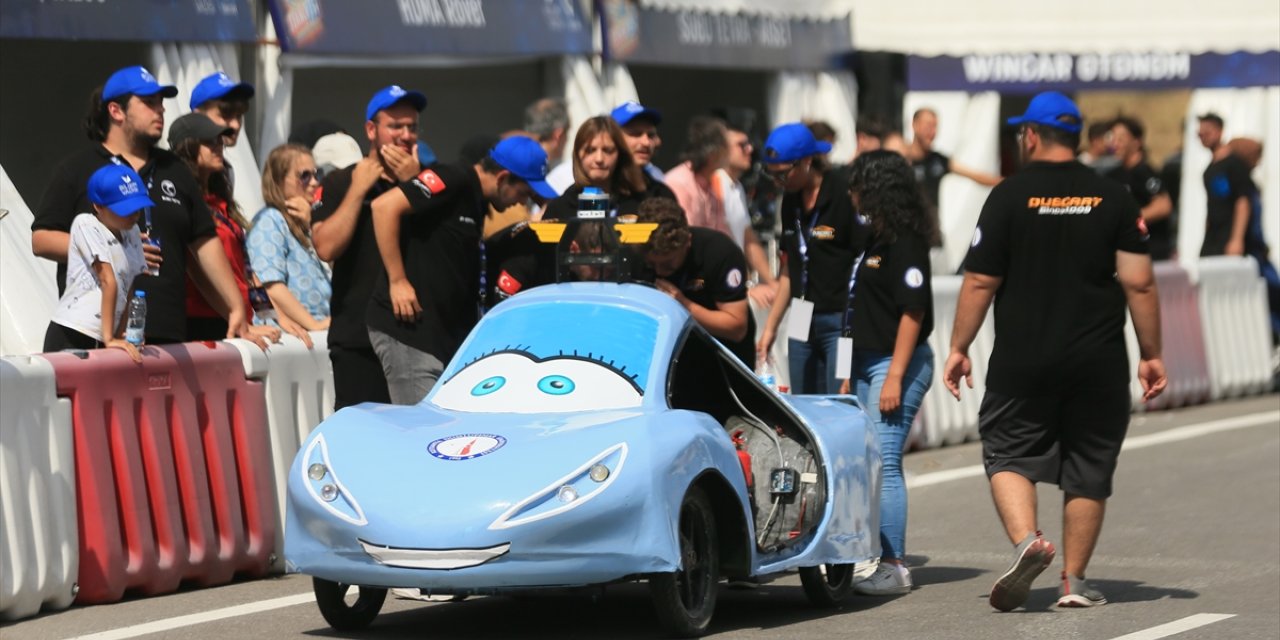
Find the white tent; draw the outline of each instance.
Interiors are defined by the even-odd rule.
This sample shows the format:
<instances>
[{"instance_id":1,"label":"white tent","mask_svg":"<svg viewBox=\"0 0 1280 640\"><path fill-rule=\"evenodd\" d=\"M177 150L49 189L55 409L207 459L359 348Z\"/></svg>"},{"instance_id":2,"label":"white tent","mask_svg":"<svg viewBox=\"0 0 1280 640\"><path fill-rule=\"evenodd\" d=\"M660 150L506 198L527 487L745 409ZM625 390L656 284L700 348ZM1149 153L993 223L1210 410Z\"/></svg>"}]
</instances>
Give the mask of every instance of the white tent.
<instances>
[{"instance_id":1,"label":"white tent","mask_svg":"<svg viewBox=\"0 0 1280 640\"><path fill-rule=\"evenodd\" d=\"M1225 0L1209 3L1180 0L1139 0L1120 4L1109 0L1082 0L1069 4L1021 6L1014 10L1004 0L973 0L961 3L933 0L907 3L872 0L831 1L841 5L853 4L853 36L860 49L892 51L917 56L1038 53L1046 52L1072 54L1144 52L1219 53L1280 51L1280 4L1271 0ZM1186 118L1178 250L1188 267L1198 256L1203 230L1205 194L1201 177L1210 157L1195 138L1196 116L1212 109L1227 120L1227 138L1242 136L1263 140L1266 155L1254 177L1264 193L1264 233L1276 259L1280 238L1280 114L1280 77L1275 77L1268 88L1193 88ZM918 94L909 91L904 110L908 119L915 107L929 105L940 109L939 148L978 168L998 167L998 149L990 126L968 129L976 123L999 122L999 101L964 92ZM940 215L945 230L973 229L984 189L971 184L960 187L957 180L944 180ZM963 246L953 251L947 247L950 267L963 255Z\"/></svg>"}]
</instances>

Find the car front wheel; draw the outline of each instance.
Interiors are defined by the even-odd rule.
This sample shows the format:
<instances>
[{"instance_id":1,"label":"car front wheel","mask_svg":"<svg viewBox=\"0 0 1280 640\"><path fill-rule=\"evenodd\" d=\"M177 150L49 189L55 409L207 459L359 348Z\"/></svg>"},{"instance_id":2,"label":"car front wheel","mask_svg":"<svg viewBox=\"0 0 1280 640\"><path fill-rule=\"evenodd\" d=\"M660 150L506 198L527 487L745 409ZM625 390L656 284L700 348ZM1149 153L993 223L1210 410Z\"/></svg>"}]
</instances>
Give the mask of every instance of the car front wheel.
<instances>
[{"instance_id":1,"label":"car front wheel","mask_svg":"<svg viewBox=\"0 0 1280 640\"><path fill-rule=\"evenodd\" d=\"M713 614L718 593L719 571L719 553L714 515L709 500L701 489L693 486L686 495L682 503L678 528L681 561L680 568L672 573L653 574L649 579L649 586L659 622L667 632L676 637L697 637L705 634Z\"/></svg>"},{"instance_id":2,"label":"car front wheel","mask_svg":"<svg viewBox=\"0 0 1280 640\"><path fill-rule=\"evenodd\" d=\"M815 567L800 567L800 575L803 588L806 595L812 604L821 607L831 607L839 605L852 593L854 569L854 564L828 564Z\"/></svg>"},{"instance_id":3,"label":"car front wheel","mask_svg":"<svg viewBox=\"0 0 1280 640\"><path fill-rule=\"evenodd\" d=\"M313 577L313 587L317 604L324 619L334 630L347 631L362 629L368 626L376 617L380 611L387 595L387 589L349 585ZM352 588L357 590L356 598L349 601L346 596Z\"/></svg>"}]
</instances>

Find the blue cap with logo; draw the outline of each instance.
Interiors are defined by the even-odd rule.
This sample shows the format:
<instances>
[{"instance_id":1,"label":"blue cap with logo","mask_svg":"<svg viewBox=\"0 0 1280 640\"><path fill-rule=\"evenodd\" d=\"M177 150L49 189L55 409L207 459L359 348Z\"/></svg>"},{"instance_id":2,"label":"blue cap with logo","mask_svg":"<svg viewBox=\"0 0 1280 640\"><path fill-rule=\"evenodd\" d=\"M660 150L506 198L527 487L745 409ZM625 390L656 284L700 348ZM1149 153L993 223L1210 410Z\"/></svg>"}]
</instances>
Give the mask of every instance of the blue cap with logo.
<instances>
[{"instance_id":1,"label":"blue cap with logo","mask_svg":"<svg viewBox=\"0 0 1280 640\"><path fill-rule=\"evenodd\" d=\"M635 101L627 101L613 109L610 115L613 120L620 126L624 126L633 120L640 118L649 120L655 125L661 124L662 118L660 113L656 110L646 107Z\"/></svg>"},{"instance_id":2,"label":"blue cap with logo","mask_svg":"<svg viewBox=\"0 0 1280 640\"><path fill-rule=\"evenodd\" d=\"M423 93L415 91L408 91L397 85L390 85L378 91L369 102L366 111L366 120L373 120L378 111L388 108L403 101L408 102L414 106L416 110L421 111L427 106L427 98Z\"/></svg>"},{"instance_id":3,"label":"blue cap with logo","mask_svg":"<svg viewBox=\"0 0 1280 640\"><path fill-rule=\"evenodd\" d=\"M202 79L191 92L190 107L193 111L206 102L211 100L227 98L232 99L248 99L253 97L255 93L253 85L244 82L238 83L229 78L225 72L219 71Z\"/></svg>"},{"instance_id":4,"label":"blue cap with logo","mask_svg":"<svg viewBox=\"0 0 1280 640\"><path fill-rule=\"evenodd\" d=\"M92 203L103 206L120 217L128 217L143 208L154 206L153 201L148 197L146 188L140 176L129 166L109 163L94 172L89 179L87 187L88 197Z\"/></svg>"},{"instance_id":5,"label":"blue cap with logo","mask_svg":"<svg viewBox=\"0 0 1280 640\"><path fill-rule=\"evenodd\" d=\"M808 127L802 123L788 123L776 127L769 135L764 146L763 159L765 163L773 164L793 162L811 156L830 152L833 146L829 143L817 140Z\"/></svg>"},{"instance_id":6,"label":"blue cap with logo","mask_svg":"<svg viewBox=\"0 0 1280 640\"><path fill-rule=\"evenodd\" d=\"M166 98L171 98L176 96L178 92L177 87L170 85L160 85L152 74L142 66L131 66L119 70L112 74L104 85L102 96L103 101L109 101L124 95L150 96L158 93Z\"/></svg>"},{"instance_id":7,"label":"blue cap with logo","mask_svg":"<svg viewBox=\"0 0 1280 640\"><path fill-rule=\"evenodd\" d=\"M1007 120L1008 125L1033 124L1058 128L1073 133L1081 132L1082 126L1082 117L1075 103L1065 95L1058 92L1051 91L1038 94L1032 98L1025 113Z\"/></svg>"},{"instance_id":8,"label":"blue cap with logo","mask_svg":"<svg viewBox=\"0 0 1280 640\"><path fill-rule=\"evenodd\" d=\"M555 198L560 194L545 181L547 173L547 156L540 143L523 136L512 136L499 142L488 154L491 159L517 177L527 182L539 196L549 199Z\"/></svg>"}]
</instances>

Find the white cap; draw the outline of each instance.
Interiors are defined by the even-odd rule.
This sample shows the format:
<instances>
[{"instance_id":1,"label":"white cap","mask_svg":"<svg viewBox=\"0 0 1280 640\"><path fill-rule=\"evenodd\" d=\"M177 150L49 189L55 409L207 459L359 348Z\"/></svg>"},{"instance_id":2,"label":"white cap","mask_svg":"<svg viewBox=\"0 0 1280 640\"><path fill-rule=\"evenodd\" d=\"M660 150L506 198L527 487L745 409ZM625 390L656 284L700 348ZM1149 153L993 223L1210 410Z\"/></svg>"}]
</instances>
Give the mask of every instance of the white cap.
<instances>
[{"instance_id":1,"label":"white cap","mask_svg":"<svg viewBox=\"0 0 1280 640\"><path fill-rule=\"evenodd\" d=\"M316 142L312 150L312 154L317 167L326 172L346 168L358 162L363 155L357 141L345 133L337 132L320 137Z\"/></svg>"}]
</instances>

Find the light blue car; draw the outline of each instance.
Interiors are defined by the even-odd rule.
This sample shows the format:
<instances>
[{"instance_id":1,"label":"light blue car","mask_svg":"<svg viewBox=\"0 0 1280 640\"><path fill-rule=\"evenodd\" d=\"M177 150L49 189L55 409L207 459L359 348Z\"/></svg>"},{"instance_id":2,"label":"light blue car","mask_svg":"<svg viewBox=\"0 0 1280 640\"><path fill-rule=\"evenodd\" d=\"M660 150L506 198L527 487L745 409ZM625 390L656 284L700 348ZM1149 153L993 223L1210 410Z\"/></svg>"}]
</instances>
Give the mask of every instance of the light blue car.
<instances>
[{"instance_id":1,"label":"light blue car","mask_svg":"<svg viewBox=\"0 0 1280 640\"><path fill-rule=\"evenodd\" d=\"M817 604L834 605L850 593L852 583L871 574L878 563L880 460L872 424L850 396L786 396L766 387L666 294L639 284L573 283L538 287L500 304L478 324L424 402L410 407L367 404L343 409L320 425L305 441L289 472L285 553L290 571L312 575L321 614L337 630L361 629L375 619L390 587L461 596L647 580L661 624L674 636L696 636L707 632L721 579L746 580L798 569L807 595ZM344 598L351 587L360 591L352 603Z\"/></svg>"}]
</instances>

